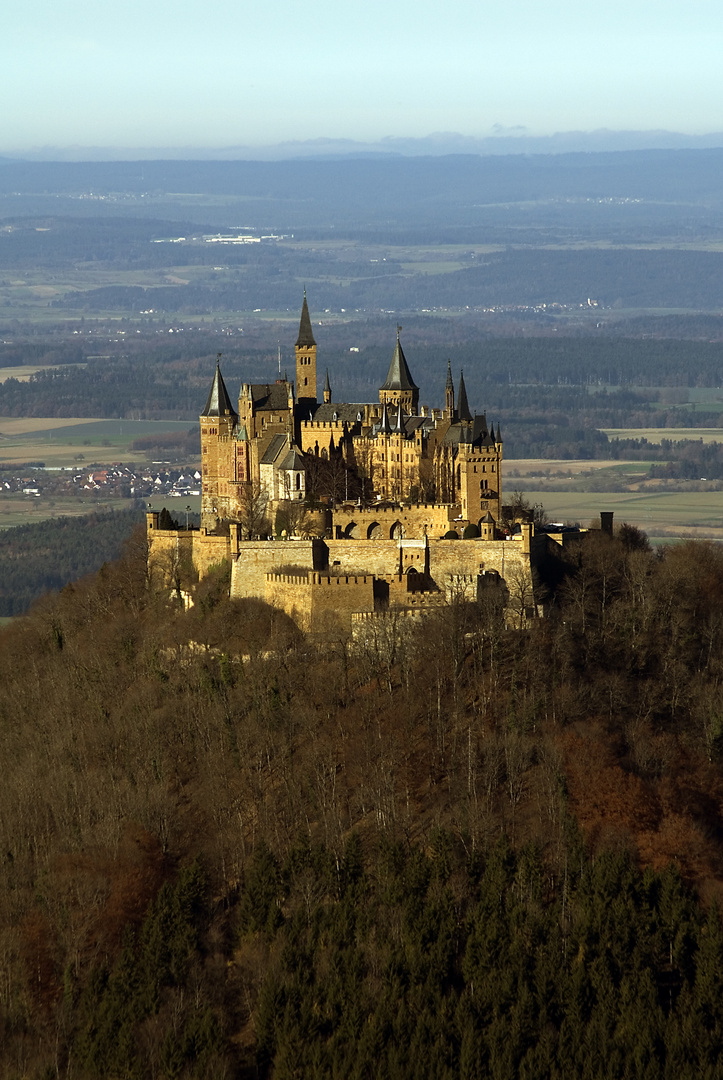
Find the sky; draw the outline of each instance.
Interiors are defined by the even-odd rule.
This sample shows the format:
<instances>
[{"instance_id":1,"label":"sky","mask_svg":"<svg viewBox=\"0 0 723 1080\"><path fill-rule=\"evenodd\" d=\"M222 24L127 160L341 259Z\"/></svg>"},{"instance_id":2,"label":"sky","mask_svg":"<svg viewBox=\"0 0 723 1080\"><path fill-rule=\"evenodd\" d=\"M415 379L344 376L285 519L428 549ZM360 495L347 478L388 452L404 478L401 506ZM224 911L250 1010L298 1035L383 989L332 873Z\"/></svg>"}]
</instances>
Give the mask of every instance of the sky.
<instances>
[{"instance_id":1,"label":"sky","mask_svg":"<svg viewBox=\"0 0 723 1080\"><path fill-rule=\"evenodd\" d=\"M664 129L692 134L723 131L723 4L718 0L576 0L390 0L232 0L5 0L0 18L2 58L0 65L0 154L48 146L167 147L261 146L292 140L339 138L369 141L391 136L418 138L434 132L456 132L472 137L522 133L545 135L563 131Z\"/></svg>"}]
</instances>

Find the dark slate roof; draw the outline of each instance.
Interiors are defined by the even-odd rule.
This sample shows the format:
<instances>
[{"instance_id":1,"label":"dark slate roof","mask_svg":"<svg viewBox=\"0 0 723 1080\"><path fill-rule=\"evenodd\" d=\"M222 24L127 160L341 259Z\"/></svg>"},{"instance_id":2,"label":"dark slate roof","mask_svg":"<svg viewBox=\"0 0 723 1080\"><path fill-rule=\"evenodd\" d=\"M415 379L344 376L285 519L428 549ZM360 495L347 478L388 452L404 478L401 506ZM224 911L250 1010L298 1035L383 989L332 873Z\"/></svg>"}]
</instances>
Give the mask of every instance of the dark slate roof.
<instances>
[{"instance_id":1,"label":"dark slate roof","mask_svg":"<svg viewBox=\"0 0 723 1080\"><path fill-rule=\"evenodd\" d=\"M344 422L351 425L357 423L359 414L364 419L365 405L350 403L321 403L314 408L310 418L315 422L332 422L335 414L338 422Z\"/></svg>"},{"instance_id":2,"label":"dark slate roof","mask_svg":"<svg viewBox=\"0 0 723 1080\"><path fill-rule=\"evenodd\" d=\"M312 329L305 291L304 295L300 321L299 331L296 343L297 346L311 346L316 345Z\"/></svg>"},{"instance_id":3,"label":"dark slate roof","mask_svg":"<svg viewBox=\"0 0 723 1080\"><path fill-rule=\"evenodd\" d=\"M239 418L232 405L223 379L221 375L218 363L213 382L206 404L201 416L210 417L221 417L230 416Z\"/></svg>"},{"instance_id":4,"label":"dark slate roof","mask_svg":"<svg viewBox=\"0 0 723 1080\"><path fill-rule=\"evenodd\" d=\"M251 384L250 389L252 399L255 409L280 411L288 409L288 391L286 382L269 384Z\"/></svg>"},{"instance_id":5,"label":"dark slate roof","mask_svg":"<svg viewBox=\"0 0 723 1080\"><path fill-rule=\"evenodd\" d=\"M282 462L279 464L278 468L285 471L305 471L305 464L304 459L297 447L292 445Z\"/></svg>"},{"instance_id":6,"label":"dark slate roof","mask_svg":"<svg viewBox=\"0 0 723 1080\"><path fill-rule=\"evenodd\" d=\"M395 348L386 379L380 390L415 390L419 389L413 381L400 343L398 334Z\"/></svg>"},{"instance_id":7,"label":"dark slate roof","mask_svg":"<svg viewBox=\"0 0 723 1080\"><path fill-rule=\"evenodd\" d=\"M472 421L472 416L468 402L465 384L462 371L460 374L460 378L457 405L457 414L460 420L467 421Z\"/></svg>"},{"instance_id":8,"label":"dark slate roof","mask_svg":"<svg viewBox=\"0 0 723 1080\"><path fill-rule=\"evenodd\" d=\"M283 434L279 434L272 437L268 446L261 459L261 464L273 464L285 448L287 448L289 440L288 436Z\"/></svg>"}]
</instances>

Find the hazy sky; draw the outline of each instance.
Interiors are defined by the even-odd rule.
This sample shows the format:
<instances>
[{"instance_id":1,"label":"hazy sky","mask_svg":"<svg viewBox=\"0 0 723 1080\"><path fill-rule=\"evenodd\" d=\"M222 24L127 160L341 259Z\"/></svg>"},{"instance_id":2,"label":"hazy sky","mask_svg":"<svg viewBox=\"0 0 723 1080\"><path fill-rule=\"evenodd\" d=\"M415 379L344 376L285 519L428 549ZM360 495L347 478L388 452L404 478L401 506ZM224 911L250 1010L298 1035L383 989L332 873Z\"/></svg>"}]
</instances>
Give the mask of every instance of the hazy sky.
<instances>
[{"instance_id":1,"label":"hazy sky","mask_svg":"<svg viewBox=\"0 0 723 1080\"><path fill-rule=\"evenodd\" d=\"M454 131L478 137L521 125L534 135L574 129L665 129L693 133L723 130L723 3L719 0L449 0L446 6L438 0L233 0L5 0L1 19L3 59L0 69L0 152L43 146L225 146L324 137L363 139Z\"/></svg>"}]
</instances>

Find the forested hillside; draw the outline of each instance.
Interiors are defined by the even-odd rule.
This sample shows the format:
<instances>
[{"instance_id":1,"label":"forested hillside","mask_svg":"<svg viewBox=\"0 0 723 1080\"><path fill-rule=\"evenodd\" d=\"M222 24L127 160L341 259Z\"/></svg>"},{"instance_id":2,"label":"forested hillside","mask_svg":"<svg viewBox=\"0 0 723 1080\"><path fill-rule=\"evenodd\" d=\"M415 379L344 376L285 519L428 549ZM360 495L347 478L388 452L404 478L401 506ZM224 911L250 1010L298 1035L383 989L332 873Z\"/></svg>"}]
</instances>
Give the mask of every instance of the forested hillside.
<instances>
[{"instance_id":1,"label":"forested hillside","mask_svg":"<svg viewBox=\"0 0 723 1080\"><path fill-rule=\"evenodd\" d=\"M47 592L60 590L63 586L99 569L104 562L118 558L125 543L144 516L138 507L122 511L93 513L78 517L59 517L36 524L29 524L0 531L0 616L14 616L24 614L35 600Z\"/></svg>"},{"instance_id":2,"label":"forested hillside","mask_svg":"<svg viewBox=\"0 0 723 1080\"><path fill-rule=\"evenodd\" d=\"M506 630L496 594L480 605L451 605L410 634L393 624L358 649L307 643L287 618L257 602L226 600L227 572L222 568L196 587L193 611L181 613L147 565L145 539L137 535L120 561L49 599L0 635L0 755L11 764L0 790L0 1074L9 1077L430 1077L716 1077L723 1046L723 932L717 902L723 894L723 555L712 545L689 543L653 555L638 530L623 526L615 540L598 533L543 569L551 616L522 631Z\"/></svg>"}]
</instances>

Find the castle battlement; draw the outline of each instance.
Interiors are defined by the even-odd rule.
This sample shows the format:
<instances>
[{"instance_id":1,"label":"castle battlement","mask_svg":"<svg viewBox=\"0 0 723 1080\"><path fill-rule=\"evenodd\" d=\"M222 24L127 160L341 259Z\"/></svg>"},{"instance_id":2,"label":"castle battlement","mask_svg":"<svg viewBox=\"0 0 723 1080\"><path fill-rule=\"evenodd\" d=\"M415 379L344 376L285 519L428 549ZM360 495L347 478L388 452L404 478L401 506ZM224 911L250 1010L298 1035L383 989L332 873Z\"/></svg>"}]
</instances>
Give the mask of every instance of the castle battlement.
<instances>
[{"instance_id":1,"label":"castle battlement","mask_svg":"<svg viewBox=\"0 0 723 1080\"><path fill-rule=\"evenodd\" d=\"M366 585L373 582L374 578L371 576L329 575L313 572L310 576L310 582L312 585L337 587L341 585L349 586Z\"/></svg>"},{"instance_id":2,"label":"castle battlement","mask_svg":"<svg viewBox=\"0 0 723 1080\"><path fill-rule=\"evenodd\" d=\"M300 586L307 586L309 583L309 573L295 574L270 572L266 574L266 581L277 585Z\"/></svg>"}]
</instances>

